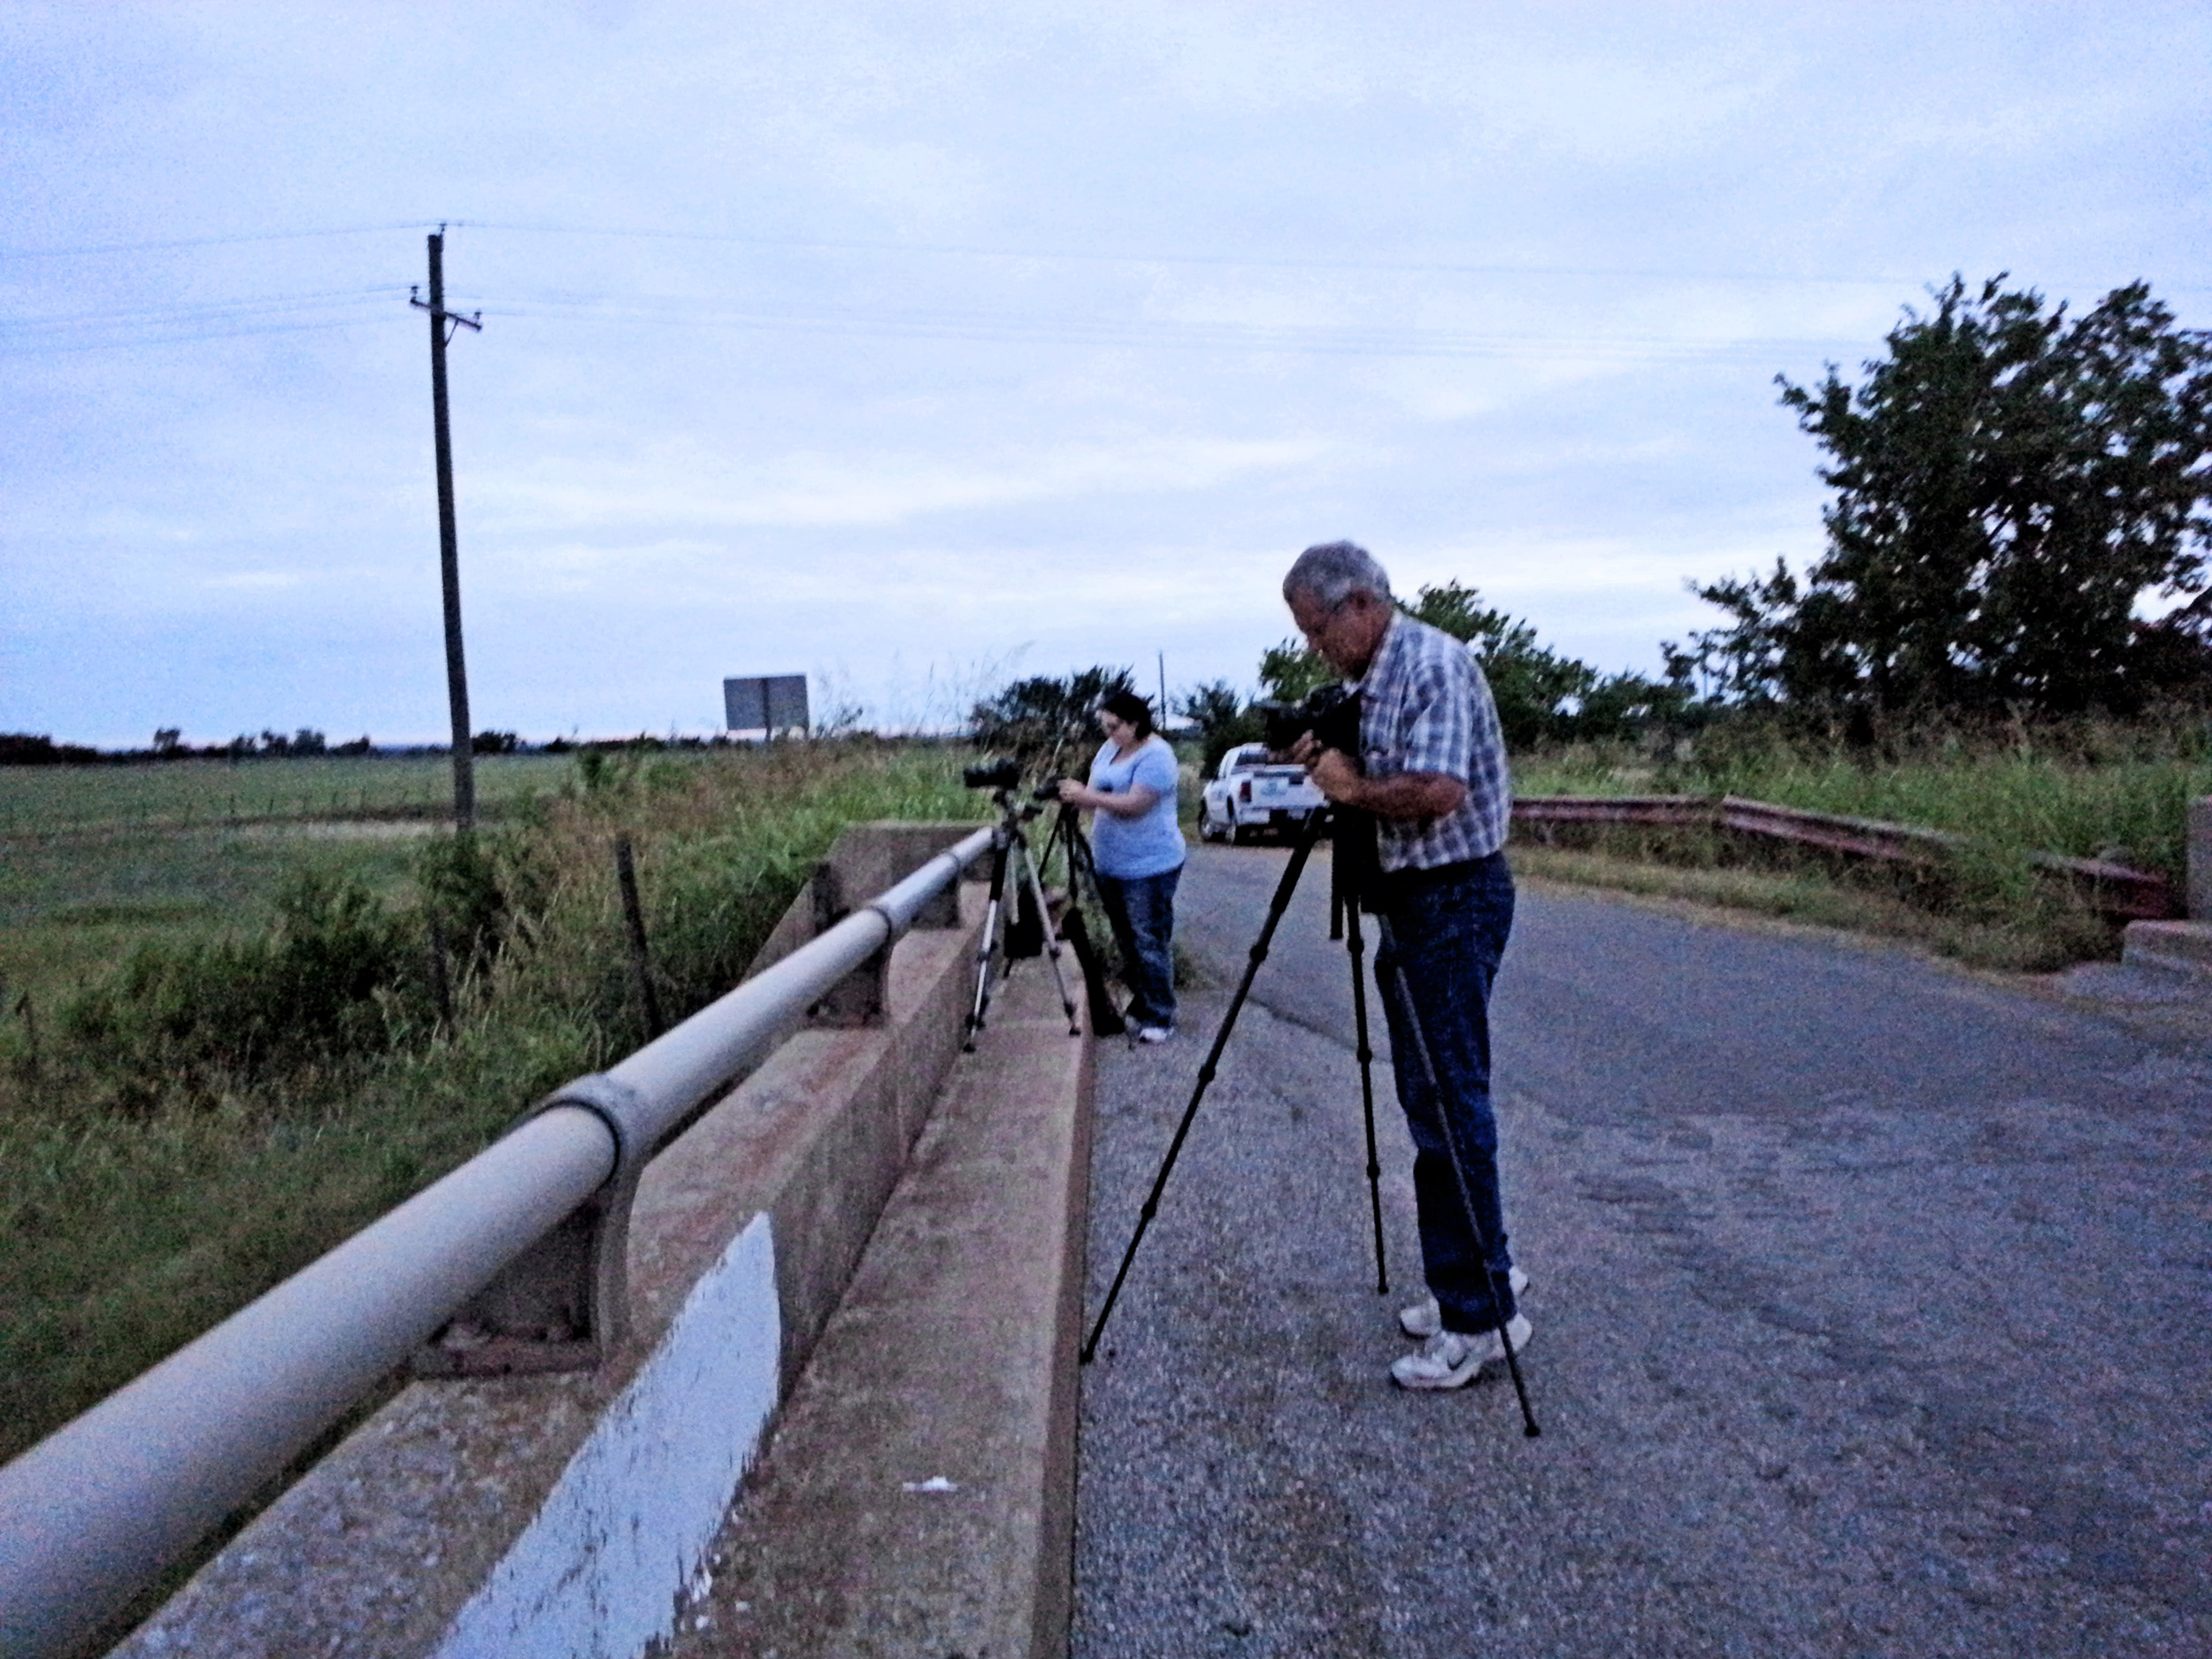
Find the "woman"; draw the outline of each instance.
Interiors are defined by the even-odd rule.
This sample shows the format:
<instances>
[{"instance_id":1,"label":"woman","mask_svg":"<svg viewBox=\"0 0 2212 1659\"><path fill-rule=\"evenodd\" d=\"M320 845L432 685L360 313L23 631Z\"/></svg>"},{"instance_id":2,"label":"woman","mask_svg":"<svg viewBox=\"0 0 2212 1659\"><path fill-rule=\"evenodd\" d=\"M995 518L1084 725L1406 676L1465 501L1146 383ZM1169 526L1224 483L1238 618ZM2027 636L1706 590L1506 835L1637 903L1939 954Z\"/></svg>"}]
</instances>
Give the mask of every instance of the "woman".
<instances>
[{"instance_id":1,"label":"woman","mask_svg":"<svg viewBox=\"0 0 2212 1659\"><path fill-rule=\"evenodd\" d=\"M1123 977L1133 996L1125 1016L1140 1042L1164 1043L1172 1033L1176 1012L1171 949L1173 898L1187 850L1177 820L1178 762L1170 746L1156 733L1148 702L1131 691L1120 691L1105 697L1097 718L1106 740L1092 763L1087 787L1067 779L1058 786L1062 802L1095 811L1092 840L1099 887L1124 962Z\"/></svg>"}]
</instances>

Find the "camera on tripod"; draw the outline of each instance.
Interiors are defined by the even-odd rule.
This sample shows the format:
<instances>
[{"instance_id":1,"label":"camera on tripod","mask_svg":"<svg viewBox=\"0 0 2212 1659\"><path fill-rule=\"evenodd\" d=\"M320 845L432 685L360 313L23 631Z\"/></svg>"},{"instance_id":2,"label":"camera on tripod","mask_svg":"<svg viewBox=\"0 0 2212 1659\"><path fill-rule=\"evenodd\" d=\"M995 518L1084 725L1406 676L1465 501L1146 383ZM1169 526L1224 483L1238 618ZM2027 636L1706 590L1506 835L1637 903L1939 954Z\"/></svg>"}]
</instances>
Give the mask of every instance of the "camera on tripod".
<instances>
[{"instance_id":1,"label":"camera on tripod","mask_svg":"<svg viewBox=\"0 0 2212 1659\"><path fill-rule=\"evenodd\" d=\"M1010 790L1019 787L1021 780L1021 765L1015 758L1002 758L964 767L962 775L964 787L972 789Z\"/></svg>"},{"instance_id":2,"label":"camera on tripod","mask_svg":"<svg viewBox=\"0 0 2212 1659\"><path fill-rule=\"evenodd\" d=\"M1338 749L1357 759L1360 754L1360 693L1338 682L1319 686L1301 702L1263 701L1255 705L1264 722L1264 741L1271 751L1287 751L1309 731L1324 749Z\"/></svg>"}]
</instances>

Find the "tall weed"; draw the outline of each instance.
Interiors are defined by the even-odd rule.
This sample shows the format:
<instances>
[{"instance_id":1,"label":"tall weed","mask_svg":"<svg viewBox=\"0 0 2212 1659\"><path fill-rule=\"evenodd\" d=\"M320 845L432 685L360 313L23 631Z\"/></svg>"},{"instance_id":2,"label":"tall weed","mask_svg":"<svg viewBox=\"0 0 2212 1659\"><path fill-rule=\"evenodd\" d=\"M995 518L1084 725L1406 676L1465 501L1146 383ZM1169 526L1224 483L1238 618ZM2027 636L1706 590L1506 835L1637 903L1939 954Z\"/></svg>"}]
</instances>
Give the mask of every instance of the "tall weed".
<instances>
[{"instance_id":1,"label":"tall weed","mask_svg":"<svg viewBox=\"0 0 2212 1659\"><path fill-rule=\"evenodd\" d=\"M386 903L355 882L300 879L287 888L276 924L265 933L134 955L74 995L63 1026L29 1041L19 1017L0 1032L0 1370L12 1379L0 1426L2 1460L481 1148L534 1098L629 1051L644 1034L627 966L611 848L618 833L633 839L658 988L672 1018L729 990L840 828L858 818L979 818L985 803L958 785L959 750L892 749L858 741L749 753L595 755L560 790L519 806L499 829L426 846L407 902ZM447 940L457 1005L449 1025L436 1018L429 971L432 921Z\"/></svg>"}]
</instances>

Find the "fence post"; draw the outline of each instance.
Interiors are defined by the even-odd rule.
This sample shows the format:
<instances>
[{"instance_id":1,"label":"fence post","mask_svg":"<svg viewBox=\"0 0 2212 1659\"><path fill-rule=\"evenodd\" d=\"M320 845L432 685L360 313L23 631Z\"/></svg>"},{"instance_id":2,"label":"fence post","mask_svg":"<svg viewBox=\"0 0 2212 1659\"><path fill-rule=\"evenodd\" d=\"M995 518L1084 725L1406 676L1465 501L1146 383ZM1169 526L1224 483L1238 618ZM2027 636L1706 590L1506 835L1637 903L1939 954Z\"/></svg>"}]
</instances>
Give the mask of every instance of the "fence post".
<instances>
[{"instance_id":1,"label":"fence post","mask_svg":"<svg viewBox=\"0 0 2212 1659\"><path fill-rule=\"evenodd\" d=\"M2212 796L2202 796L2190 802L2188 809L2188 841L2186 863L2186 910L2190 920L2212 923Z\"/></svg>"},{"instance_id":2,"label":"fence post","mask_svg":"<svg viewBox=\"0 0 2212 1659\"><path fill-rule=\"evenodd\" d=\"M615 844L618 879L625 917L632 968L649 1036L657 1039L665 1029L651 973L649 948L634 866L632 842L626 835L618 836Z\"/></svg>"}]
</instances>

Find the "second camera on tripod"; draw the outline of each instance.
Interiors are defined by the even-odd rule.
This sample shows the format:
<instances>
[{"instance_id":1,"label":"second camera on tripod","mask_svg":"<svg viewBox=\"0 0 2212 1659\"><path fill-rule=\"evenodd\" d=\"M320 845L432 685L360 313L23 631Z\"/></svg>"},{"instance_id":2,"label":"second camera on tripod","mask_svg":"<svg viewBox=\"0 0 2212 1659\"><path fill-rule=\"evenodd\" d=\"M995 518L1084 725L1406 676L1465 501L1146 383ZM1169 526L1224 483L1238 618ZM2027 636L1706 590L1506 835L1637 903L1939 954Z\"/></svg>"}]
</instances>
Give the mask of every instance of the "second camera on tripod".
<instances>
[{"instance_id":1,"label":"second camera on tripod","mask_svg":"<svg viewBox=\"0 0 2212 1659\"><path fill-rule=\"evenodd\" d=\"M1270 749L1279 753L1290 749L1305 734L1310 731L1323 748L1337 749L1356 758L1360 756L1360 692L1333 681L1316 688L1300 702L1263 701L1254 705L1263 719L1265 742Z\"/></svg>"}]
</instances>

